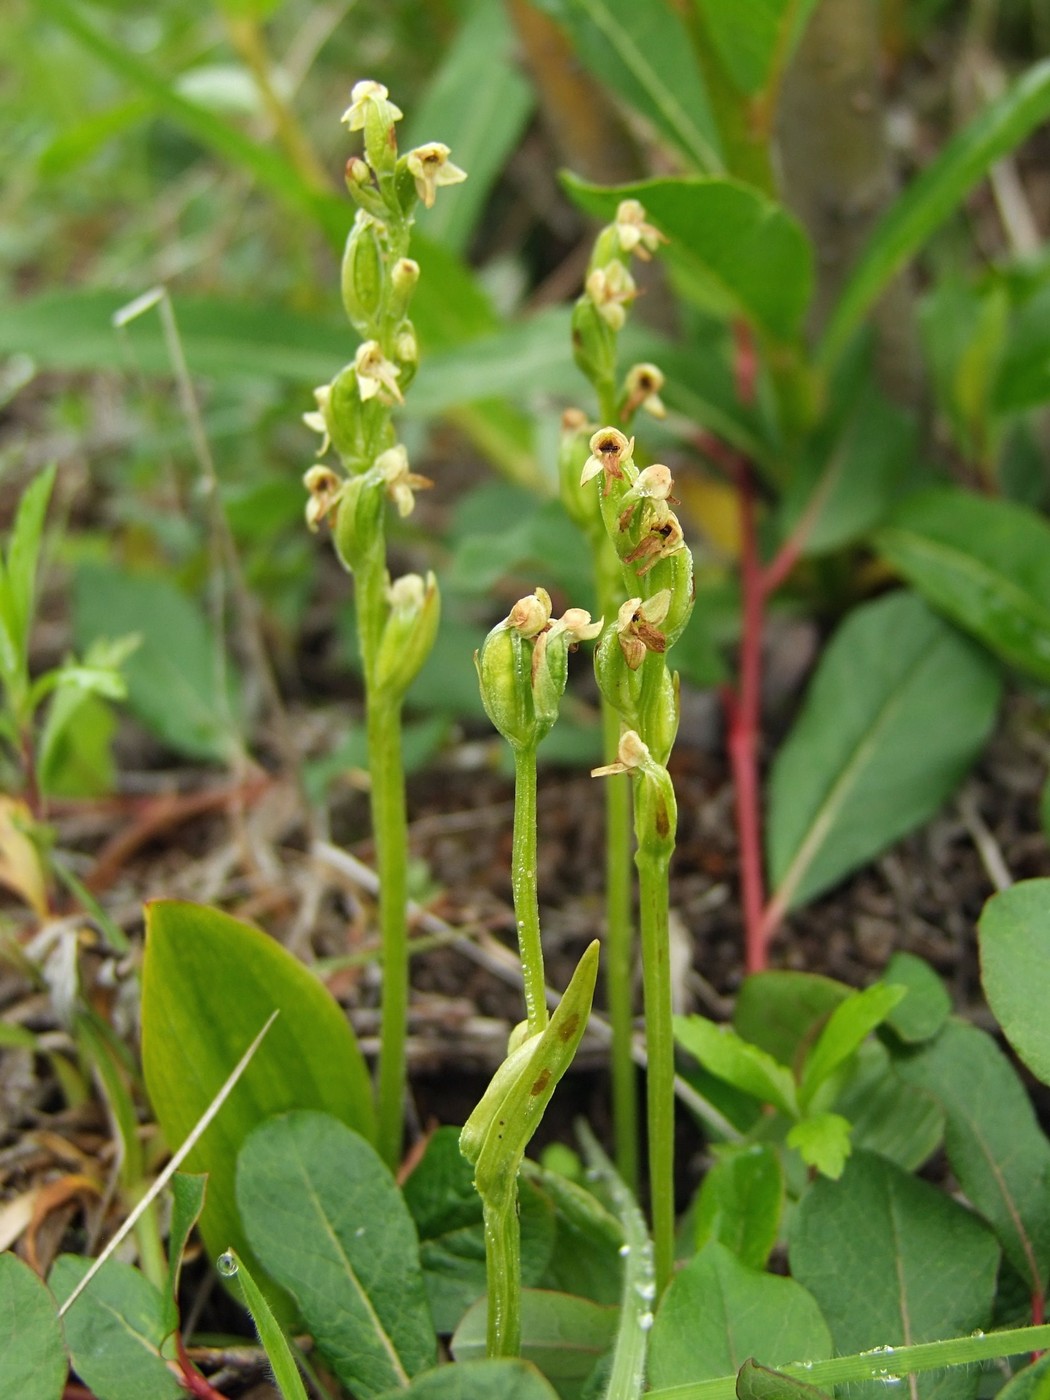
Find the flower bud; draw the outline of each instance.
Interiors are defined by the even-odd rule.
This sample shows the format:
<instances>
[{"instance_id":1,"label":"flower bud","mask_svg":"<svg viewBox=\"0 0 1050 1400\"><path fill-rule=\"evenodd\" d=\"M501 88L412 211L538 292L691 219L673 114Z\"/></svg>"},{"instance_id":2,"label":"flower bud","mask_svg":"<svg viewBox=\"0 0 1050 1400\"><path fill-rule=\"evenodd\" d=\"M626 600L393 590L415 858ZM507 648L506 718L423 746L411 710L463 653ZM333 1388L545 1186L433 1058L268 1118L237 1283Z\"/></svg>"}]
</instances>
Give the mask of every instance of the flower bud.
<instances>
[{"instance_id":1,"label":"flower bud","mask_svg":"<svg viewBox=\"0 0 1050 1400\"><path fill-rule=\"evenodd\" d=\"M561 500L567 513L574 523L590 535L602 526L593 490L581 482L581 474L589 453L588 442L593 431L585 414L578 410L566 410L562 418L558 457Z\"/></svg>"},{"instance_id":2,"label":"flower bud","mask_svg":"<svg viewBox=\"0 0 1050 1400\"><path fill-rule=\"evenodd\" d=\"M393 174L397 161L397 149L395 123L402 118L402 111L389 99L387 87L377 82L367 80L356 83L352 91L352 101L342 118L350 131L363 130L365 157L376 175Z\"/></svg>"},{"instance_id":3,"label":"flower bud","mask_svg":"<svg viewBox=\"0 0 1050 1400\"><path fill-rule=\"evenodd\" d=\"M383 253L375 221L368 213L359 209L347 240L341 271L341 285L343 304L349 319L357 331L366 337L370 332L381 303L383 286Z\"/></svg>"},{"instance_id":4,"label":"flower bud","mask_svg":"<svg viewBox=\"0 0 1050 1400\"><path fill-rule=\"evenodd\" d=\"M374 468L348 480L342 488L333 527L333 537L337 554L346 569L352 572L357 571L381 558L384 550L384 518L383 514L385 482L382 474Z\"/></svg>"},{"instance_id":5,"label":"flower bud","mask_svg":"<svg viewBox=\"0 0 1050 1400\"><path fill-rule=\"evenodd\" d=\"M574 361L581 371L600 392L606 388L611 390L615 383L616 367L616 336L607 319L600 314L592 299L586 295L580 297L573 308L571 328Z\"/></svg>"},{"instance_id":6,"label":"flower bud","mask_svg":"<svg viewBox=\"0 0 1050 1400\"><path fill-rule=\"evenodd\" d=\"M420 278L420 267L416 261L407 257L402 257L393 264L390 273L390 282L393 295L391 302L391 319L400 320L405 317L409 303Z\"/></svg>"},{"instance_id":7,"label":"flower bud","mask_svg":"<svg viewBox=\"0 0 1050 1400\"><path fill-rule=\"evenodd\" d=\"M401 391L407 390L413 380L418 369L419 360L418 341L413 323L407 318L400 323L395 333L394 354L398 369L398 386Z\"/></svg>"},{"instance_id":8,"label":"flower bud","mask_svg":"<svg viewBox=\"0 0 1050 1400\"><path fill-rule=\"evenodd\" d=\"M483 705L490 720L502 737L516 749L529 748L539 741L535 734L531 682L532 649L518 631L502 623L491 630L474 657Z\"/></svg>"},{"instance_id":9,"label":"flower bud","mask_svg":"<svg viewBox=\"0 0 1050 1400\"><path fill-rule=\"evenodd\" d=\"M418 674L432 649L438 627L440 612L440 598L434 573L428 572L425 580L417 574L409 574L396 580L390 587L388 596L390 611L384 626L376 660L375 679L377 690L400 700Z\"/></svg>"}]
</instances>

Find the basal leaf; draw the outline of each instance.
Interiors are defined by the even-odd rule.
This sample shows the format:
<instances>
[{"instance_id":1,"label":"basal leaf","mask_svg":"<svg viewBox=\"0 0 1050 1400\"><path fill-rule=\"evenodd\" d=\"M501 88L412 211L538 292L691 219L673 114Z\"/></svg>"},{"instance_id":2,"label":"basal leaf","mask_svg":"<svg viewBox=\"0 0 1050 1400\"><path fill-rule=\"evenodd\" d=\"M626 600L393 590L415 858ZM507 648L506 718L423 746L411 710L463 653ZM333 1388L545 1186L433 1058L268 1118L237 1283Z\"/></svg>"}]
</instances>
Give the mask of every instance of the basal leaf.
<instances>
[{"instance_id":1,"label":"basal leaf","mask_svg":"<svg viewBox=\"0 0 1050 1400\"><path fill-rule=\"evenodd\" d=\"M836 1354L852 1354L878 1347L883 1350L886 1378L895 1375L891 1347L962 1335L989 1325L1000 1252L987 1226L939 1190L872 1154L855 1152L838 1182L820 1177L801 1201L790 1238L791 1273L816 1299L829 1325ZM962 1400L976 1393L980 1374L959 1370L917 1376L912 1394L925 1400ZM861 1384L854 1388L863 1397L884 1395L884 1386Z\"/></svg>"},{"instance_id":2,"label":"basal leaf","mask_svg":"<svg viewBox=\"0 0 1050 1400\"><path fill-rule=\"evenodd\" d=\"M771 1104L790 1117L798 1117L798 1108L794 1078L789 1070L765 1051L745 1040L728 1026L721 1026L697 1015L675 1016L674 1031L676 1040L697 1059L704 1069L764 1103Z\"/></svg>"},{"instance_id":3,"label":"basal leaf","mask_svg":"<svg viewBox=\"0 0 1050 1400\"><path fill-rule=\"evenodd\" d=\"M833 364L875 300L996 161L1020 143L1050 112L1050 60L1036 65L1018 79L1001 97L987 106L948 145L887 212L871 236L866 249L849 277L826 327L818 355L825 365Z\"/></svg>"},{"instance_id":4,"label":"basal leaf","mask_svg":"<svg viewBox=\"0 0 1050 1400\"><path fill-rule=\"evenodd\" d=\"M934 814L971 765L994 721L1001 687L997 671L989 659L910 594L901 591L858 608L847 618L825 651L793 729L774 761L770 784L768 842L770 876L777 902L790 908L816 896Z\"/></svg>"},{"instance_id":5,"label":"basal leaf","mask_svg":"<svg viewBox=\"0 0 1050 1400\"><path fill-rule=\"evenodd\" d=\"M24 1400L62 1400L68 1368L61 1325L58 1319L55 1301L47 1287L27 1264L12 1253L0 1253L0 1394Z\"/></svg>"},{"instance_id":6,"label":"basal leaf","mask_svg":"<svg viewBox=\"0 0 1050 1400\"><path fill-rule=\"evenodd\" d=\"M947 615L1003 659L1043 681L1050 681L1050 524L1024 505L949 488L937 488L916 494L904 501L875 536L876 549L937 609Z\"/></svg>"},{"instance_id":7,"label":"basal leaf","mask_svg":"<svg viewBox=\"0 0 1050 1400\"><path fill-rule=\"evenodd\" d=\"M521 1295L521 1356L536 1366L561 1393L566 1386L578 1386L587 1379L599 1359L613 1343L617 1325L617 1310L574 1295L523 1288ZM485 1355L488 1300L480 1299L465 1316L452 1339L451 1348L457 1362L473 1360Z\"/></svg>"},{"instance_id":8,"label":"basal leaf","mask_svg":"<svg viewBox=\"0 0 1050 1400\"><path fill-rule=\"evenodd\" d=\"M605 188L566 175L563 182L574 201L591 214L611 221L619 202L630 197L641 201L650 220L669 238L664 254L681 275L683 289L705 309L727 316L742 316L765 337L780 344L797 340L810 298L813 278L812 251L801 226L785 209L746 183L719 177L664 178Z\"/></svg>"},{"instance_id":9,"label":"basal leaf","mask_svg":"<svg viewBox=\"0 0 1050 1400\"><path fill-rule=\"evenodd\" d=\"M151 731L177 751L196 758L226 762L238 749L237 719L239 704L230 663L222 658L221 645L198 607L167 576L131 574L109 566L84 563L77 572L74 596L75 630L82 649L100 637L137 635L141 643L123 662L128 707Z\"/></svg>"},{"instance_id":10,"label":"basal leaf","mask_svg":"<svg viewBox=\"0 0 1050 1400\"><path fill-rule=\"evenodd\" d=\"M126 1264L110 1258L64 1316L65 1337L74 1369L98 1400L142 1400L147 1394L151 1400L185 1400L186 1392L161 1355L161 1345L167 1333L164 1302L158 1290L141 1272ZM52 1268L49 1285L60 1303L65 1300L93 1263L82 1256L60 1255Z\"/></svg>"},{"instance_id":11,"label":"basal leaf","mask_svg":"<svg viewBox=\"0 0 1050 1400\"><path fill-rule=\"evenodd\" d=\"M968 1201L992 1226L1009 1260L1033 1292L1043 1292L1050 1269L1050 1143L1038 1124L1029 1096L1010 1062L986 1033L953 1019L919 1053L901 1059L898 1072L905 1081L919 1087L941 1104L946 1116L945 1145L951 1166Z\"/></svg>"},{"instance_id":12,"label":"basal leaf","mask_svg":"<svg viewBox=\"0 0 1050 1400\"><path fill-rule=\"evenodd\" d=\"M424 1287L415 1227L390 1172L367 1141L328 1114L298 1110L263 1123L242 1144L237 1165L237 1200L251 1246L273 1277L293 1296L318 1346L345 1385L364 1400L407 1382L437 1362L436 1341Z\"/></svg>"},{"instance_id":13,"label":"basal leaf","mask_svg":"<svg viewBox=\"0 0 1050 1400\"><path fill-rule=\"evenodd\" d=\"M1035 879L1022 881L992 897L985 906L979 921L979 942L983 988L989 1004L1015 1052L1042 1082L1050 1085L1050 1026L1044 1013L1050 991L1050 879Z\"/></svg>"},{"instance_id":14,"label":"basal leaf","mask_svg":"<svg viewBox=\"0 0 1050 1400\"><path fill-rule=\"evenodd\" d=\"M649 1384L656 1389L733 1374L750 1358L772 1367L791 1361L817 1360L831 1355L831 1338L817 1303L798 1282L749 1268L713 1239L677 1273L663 1298L650 1339Z\"/></svg>"},{"instance_id":15,"label":"basal leaf","mask_svg":"<svg viewBox=\"0 0 1050 1400\"><path fill-rule=\"evenodd\" d=\"M640 5L630 0L542 0L543 7L570 28L579 61L620 100L630 104L697 170L715 173L723 168L720 141L707 96L686 31L671 5L662 0L652 0Z\"/></svg>"},{"instance_id":16,"label":"basal leaf","mask_svg":"<svg viewBox=\"0 0 1050 1400\"><path fill-rule=\"evenodd\" d=\"M231 1247L253 1261L236 1207L234 1181L238 1149L253 1128L270 1117L293 1108L313 1108L329 1113L370 1137L374 1132L374 1115L366 1067L344 1013L320 982L273 938L215 909L174 901L155 901L147 907L147 932L142 979L142 1058L149 1099L170 1147L179 1147L273 1010L281 1012L233 1092L185 1162L188 1171L208 1172L207 1200L201 1217L201 1231L212 1258Z\"/></svg>"},{"instance_id":17,"label":"basal leaf","mask_svg":"<svg viewBox=\"0 0 1050 1400\"><path fill-rule=\"evenodd\" d=\"M852 993L834 1009L806 1060L799 1088L799 1100L803 1108L808 1107L820 1087L859 1047L869 1033L875 1029L907 994L906 988L877 983L861 991Z\"/></svg>"},{"instance_id":18,"label":"basal leaf","mask_svg":"<svg viewBox=\"0 0 1050 1400\"><path fill-rule=\"evenodd\" d=\"M709 1239L715 1239L751 1268L763 1270L777 1238L785 1197L785 1181L779 1153L766 1143L724 1148L704 1176L693 1213L696 1249L702 1248Z\"/></svg>"}]
</instances>

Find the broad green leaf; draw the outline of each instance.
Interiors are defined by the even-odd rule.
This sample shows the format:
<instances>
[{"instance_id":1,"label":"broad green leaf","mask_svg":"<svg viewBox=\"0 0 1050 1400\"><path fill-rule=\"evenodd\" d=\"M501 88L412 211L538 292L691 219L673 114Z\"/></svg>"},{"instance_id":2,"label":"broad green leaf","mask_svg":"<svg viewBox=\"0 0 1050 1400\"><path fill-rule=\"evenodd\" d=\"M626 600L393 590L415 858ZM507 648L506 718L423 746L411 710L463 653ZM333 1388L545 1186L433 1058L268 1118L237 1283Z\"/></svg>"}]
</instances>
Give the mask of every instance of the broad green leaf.
<instances>
[{"instance_id":1,"label":"broad green leaf","mask_svg":"<svg viewBox=\"0 0 1050 1400\"><path fill-rule=\"evenodd\" d=\"M82 649L101 637L136 635L141 643L122 665L128 689L127 706L154 734L177 751L199 759L227 762L240 744L237 733L238 698L234 675L213 632L200 610L170 579L162 575L130 574L107 565L84 563L77 571L74 589L74 627Z\"/></svg>"},{"instance_id":2,"label":"broad green leaf","mask_svg":"<svg viewBox=\"0 0 1050 1400\"><path fill-rule=\"evenodd\" d=\"M219 1257L220 1272L233 1283L250 1315L271 1367L282 1400L309 1400L288 1340L266 1299L247 1267L233 1250Z\"/></svg>"},{"instance_id":3,"label":"broad green leaf","mask_svg":"<svg viewBox=\"0 0 1050 1400\"><path fill-rule=\"evenodd\" d=\"M68 1367L61 1326L58 1320L55 1301L47 1287L27 1264L10 1252L0 1253L0 1394L24 1400L60 1400L64 1390Z\"/></svg>"},{"instance_id":4,"label":"broad green leaf","mask_svg":"<svg viewBox=\"0 0 1050 1400\"><path fill-rule=\"evenodd\" d=\"M794 1377L761 1366L750 1359L741 1368L737 1376L736 1392L737 1400L831 1400L831 1394Z\"/></svg>"},{"instance_id":5,"label":"broad green leaf","mask_svg":"<svg viewBox=\"0 0 1050 1400\"><path fill-rule=\"evenodd\" d=\"M374 1112L365 1064L343 1011L316 978L274 939L218 910L176 901L155 901L147 906L145 951L142 978L142 1057L146 1084L153 1110L171 1148L180 1146L273 1010L281 1012L221 1111L186 1160L186 1170L209 1173L207 1200L201 1218L201 1232L212 1259L230 1246L252 1261L237 1209L234 1188L237 1153L250 1131L268 1118L296 1107L326 1111L371 1138L374 1133Z\"/></svg>"},{"instance_id":6,"label":"broad green leaf","mask_svg":"<svg viewBox=\"0 0 1050 1400\"><path fill-rule=\"evenodd\" d=\"M172 1332L179 1326L178 1296L184 1252L191 1232L198 1221L205 1201L207 1181L206 1176L177 1172L171 1180L172 1211L168 1232L168 1276L165 1297L165 1318L167 1331Z\"/></svg>"},{"instance_id":7,"label":"broad green leaf","mask_svg":"<svg viewBox=\"0 0 1050 1400\"><path fill-rule=\"evenodd\" d=\"M988 1034L954 1019L918 1053L901 1059L898 1072L906 1082L919 1086L940 1103L946 1114L945 1145L951 1167L968 1201L992 1226L1008 1258L1032 1292L1043 1292L1050 1269L1050 1143L1038 1124L1029 1096L1015 1070Z\"/></svg>"},{"instance_id":8,"label":"broad green leaf","mask_svg":"<svg viewBox=\"0 0 1050 1400\"><path fill-rule=\"evenodd\" d=\"M998 1400L1046 1400L1050 1392L1050 1353L1044 1353L1039 1359L1016 1374L998 1393Z\"/></svg>"},{"instance_id":9,"label":"broad green leaf","mask_svg":"<svg viewBox=\"0 0 1050 1400\"><path fill-rule=\"evenodd\" d=\"M749 1357L773 1367L792 1361L816 1360L831 1355L831 1338L816 1302L798 1282L749 1268L713 1239L675 1276L664 1297L650 1338L649 1382L656 1389L735 1373Z\"/></svg>"},{"instance_id":10,"label":"broad green leaf","mask_svg":"<svg viewBox=\"0 0 1050 1400\"><path fill-rule=\"evenodd\" d=\"M820 1177L801 1201L790 1239L791 1274L816 1298L830 1328L836 1354L850 1354L881 1347L887 1378L895 1373L890 1347L962 1335L989 1325L999 1259L999 1248L985 1225L942 1192L875 1155L856 1152L838 1182ZM917 1376L912 1394L926 1400L961 1400L977 1393L978 1373L959 1371ZM850 1386L861 1396L884 1395L883 1385Z\"/></svg>"},{"instance_id":11,"label":"broad green leaf","mask_svg":"<svg viewBox=\"0 0 1050 1400\"><path fill-rule=\"evenodd\" d=\"M790 1071L765 1051L745 1040L730 1027L719 1025L698 1015L674 1017L674 1037L706 1070L766 1104L770 1104L790 1117L797 1117L799 1112L794 1079Z\"/></svg>"},{"instance_id":12,"label":"broad green leaf","mask_svg":"<svg viewBox=\"0 0 1050 1400\"><path fill-rule=\"evenodd\" d=\"M555 1238L550 1260L537 1287L585 1296L599 1303L620 1302L624 1264L620 1251L625 1242L623 1230L617 1218L585 1187L526 1158L522 1165L522 1179L553 1204L555 1215Z\"/></svg>"},{"instance_id":13,"label":"broad green leaf","mask_svg":"<svg viewBox=\"0 0 1050 1400\"><path fill-rule=\"evenodd\" d=\"M451 1333L469 1308L486 1290L483 1207L473 1184L473 1170L459 1150L459 1129L441 1126L430 1138L423 1156L404 1183L403 1196L419 1235L419 1255L435 1328L440 1333ZM519 1183L522 1282L527 1286L539 1284L550 1262L557 1228L553 1203L529 1182Z\"/></svg>"},{"instance_id":14,"label":"broad green leaf","mask_svg":"<svg viewBox=\"0 0 1050 1400\"><path fill-rule=\"evenodd\" d=\"M1015 1052L1042 1082L1050 1085L1050 1026L1043 1011L1050 993L1050 879L1025 880L991 897L978 920L982 983L987 1001Z\"/></svg>"},{"instance_id":15,"label":"broad green leaf","mask_svg":"<svg viewBox=\"0 0 1050 1400\"><path fill-rule=\"evenodd\" d=\"M1050 284L1037 292L1020 308L1009 331L993 392L994 408L1001 413L1017 413L1050 402Z\"/></svg>"},{"instance_id":16,"label":"broad green leaf","mask_svg":"<svg viewBox=\"0 0 1050 1400\"><path fill-rule=\"evenodd\" d=\"M808 1107L820 1087L859 1047L869 1033L875 1029L907 994L907 989L880 982L850 995L834 1009L806 1060L799 1088L799 1101L803 1108Z\"/></svg>"},{"instance_id":17,"label":"broad green leaf","mask_svg":"<svg viewBox=\"0 0 1050 1400\"><path fill-rule=\"evenodd\" d=\"M818 0L752 0L744 6L728 6L721 0L693 0L702 17L705 29L724 67L738 90L746 96L754 97L776 82L790 58L792 50Z\"/></svg>"},{"instance_id":18,"label":"broad green leaf","mask_svg":"<svg viewBox=\"0 0 1050 1400\"><path fill-rule=\"evenodd\" d=\"M399 133L399 145L404 150L438 139L451 148L452 160L469 174L464 185L440 194L432 210L419 212L420 226L430 239L464 255L496 181L518 141L534 105L533 91L515 60L515 33L505 7L479 0L461 24L422 97L411 107Z\"/></svg>"},{"instance_id":19,"label":"broad green leaf","mask_svg":"<svg viewBox=\"0 0 1050 1400\"><path fill-rule=\"evenodd\" d=\"M587 1379L599 1359L613 1343L617 1326L617 1309L569 1294L523 1289L521 1295L521 1356L536 1366L563 1396L568 1387L577 1388ZM471 1308L458 1327L450 1344L456 1362L473 1360L485 1355L488 1300L482 1298Z\"/></svg>"},{"instance_id":20,"label":"broad green leaf","mask_svg":"<svg viewBox=\"0 0 1050 1400\"><path fill-rule=\"evenodd\" d=\"M1050 525L1034 511L1019 504L946 487L923 491L905 499L874 538L876 549L935 607L1011 664L1043 681L1050 681Z\"/></svg>"},{"instance_id":21,"label":"broad green leaf","mask_svg":"<svg viewBox=\"0 0 1050 1400\"><path fill-rule=\"evenodd\" d=\"M932 1096L900 1078L896 1070L896 1060L879 1040L872 1039L862 1045L848 1080L835 1100L834 1106L853 1126L851 1138L854 1149L877 1153L908 1171L915 1171L925 1163L942 1144L944 1133L944 1111Z\"/></svg>"},{"instance_id":22,"label":"broad green leaf","mask_svg":"<svg viewBox=\"0 0 1050 1400\"><path fill-rule=\"evenodd\" d=\"M818 353L821 363L831 367L879 295L997 160L1012 150L1050 114L1050 60L1032 67L997 100L991 103L945 147L931 165L913 182L882 219L847 282L829 320Z\"/></svg>"},{"instance_id":23,"label":"broad green leaf","mask_svg":"<svg viewBox=\"0 0 1050 1400\"><path fill-rule=\"evenodd\" d=\"M841 626L823 655L793 730L776 757L771 775L767 837L770 875L777 903L792 908L819 894L932 816L957 785L978 753L994 721L1000 690L998 671L988 658L909 593L898 592L856 609Z\"/></svg>"},{"instance_id":24,"label":"broad green leaf","mask_svg":"<svg viewBox=\"0 0 1050 1400\"><path fill-rule=\"evenodd\" d=\"M741 987L733 1013L733 1026L742 1037L765 1050L783 1065L794 1065L800 1061L800 1053L812 1040L833 1010L851 994L851 987L823 975L776 969L762 972L746 978Z\"/></svg>"},{"instance_id":25,"label":"broad green leaf","mask_svg":"<svg viewBox=\"0 0 1050 1400\"><path fill-rule=\"evenodd\" d=\"M885 1023L899 1039L907 1043L916 1044L932 1038L940 1030L951 1011L951 998L943 982L926 962L912 954L898 950L892 955L882 978L887 983L907 988L907 996L889 1011Z\"/></svg>"},{"instance_id":26,"label":"broad green leaf","mask_svg":"<svg viewBox=\"0 0 1050 1400\"><path fill-rule=\"evenodd\" d=\"M773 1147L762 1143L722 1149L703 1179L693 1213L696 1249L701 1249L709 1239L715 1239L751 1268L763 1270L777 1238L785 1197L785 1182L779 1154Z\"/></svg>"},{"instance_id":27,"label":"broad green leaf","mask_svg":"<svg viewBox=\"0 0 1050 1400\"><path fill-rule=\"evenodd\" d=\"M244 1141L237 1159L237 1199L248 1238L265 1267L294 1298L318 1346L344 1384L364 1400L394 1386L405 1386L414 1375L437 1363L436 1341L424 1287L415 1227L390 1172L367 1141L328 1114L298 1110L263 1123Z\"/></svg>"},{"instance_id":28,"label":"broad green leaf","mask_svg":"<svg viewBox=\"0 0 1050 1400\"><path fill-rule=\"evenodd\" d=\"M185 1400L186 1392L161 1355L161 1345L167 1333L164 1302L158 1290L141 1272L126 1264L110 1258L63 1318L66 1341L74 1369L98 1400L141 1400L148 1395L151 1400ZM61 1255L52 1267L49 1282L56 1299L63 1303L93 1263L82 1256Z\"/></svg>"},{"instance_id":29,"label":"broad green leaf","mask_svg":"<svg viewBox=\"0 0 1050 1400\"><path fill-rule=\"evenodd\" d=\"M562 178L572 199L592 215L611 221L620 200L631 198L641 201L650 220L669 238L663 253L683 278L683 288L702 308L726 316L742 316L765 337L777 343L790 344L799 338L813 283L812 251L802 228L784 208L743 182L717 177L664 178L605 188L567 176Z\"/></svg>"},{"instance_id":30,"label":"broad green leaf","mask_svg":"<svg viewBox=\"0 0 1050 1400\"><path fill-rule=\"evenodd\" d=\"M532 1365L522 1360L479 1359L435 1368L416 1377L406 1389L401 1388L386 1392L379 1400L495 1400L557 1400L557 1393Z\"/></svg>"},{"instance_id":31,"label":"broad green leaf","mask_svg":"<svg viewBox=\"0 0 1050 1400\"><path fill-rule=\"evenodd\" d=\"M639 4L629 0L541 0L542 7L570 28L578 60L618 99L634 107L695 169L714 174L724 168L717 129L686 29L670 4L660 0Z\"/></svg>"},{"instance_id":32,"label":"broad green leaf","mask_svg":"<svg viewBox=\"0 0 1050 1400\"><path fill-rule=\"evenodd\" d=\"M852 1149L850 1122L837 1113L822 1112L805 1117L791 1128L786 1138L787 1146L797 1151L806 1165L813 1168L826 1178L839 1179Z\"/></svg>"}]
</instances>

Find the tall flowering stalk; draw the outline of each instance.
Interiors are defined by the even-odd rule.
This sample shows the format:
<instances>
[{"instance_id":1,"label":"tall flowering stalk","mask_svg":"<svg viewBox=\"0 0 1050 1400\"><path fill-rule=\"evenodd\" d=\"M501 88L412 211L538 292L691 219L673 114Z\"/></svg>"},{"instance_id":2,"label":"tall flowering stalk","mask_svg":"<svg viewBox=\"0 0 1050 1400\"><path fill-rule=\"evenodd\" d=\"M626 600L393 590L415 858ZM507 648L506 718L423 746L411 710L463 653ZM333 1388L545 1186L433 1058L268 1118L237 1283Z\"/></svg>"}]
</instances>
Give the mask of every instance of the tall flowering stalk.
<instances>
[{"instance_id":1,"label":"tall flowering stalk","mask_svg":"<svg viewBox=\"0 0 1050 1400\"><path fill-rule=\"evenodd\" d=\"M448 147L435 142L398 155L396 125L402 114L381 84L365 80L356 84L343 119L351 132L363 132L363 157L351 156L346 169L347 188L358 208L342 261L341 285L344 308L361 341L353 358L329 384L315 390L316 409L304 418L321 436L320 457L337 456L337 469L320 460L306 472L307 523L314 531L327 519L338 558L355 579L358 635L365 685L372 818L378 875L383 978L380 1051L377 1079L378 1147L388 1164L396 1165L401 1154L406 1076L405 1047L408 1009L407 832L401 740L401 713L404 696L432 647L439 619L439 592L433 575L409 574L391 581L387 560L385 520L391 504L403 518L414 509L415 492L432 484L411 470L405 447L397 439L393 415L418 368L416 332L408 313L420 267L407 255L417 202L432 205L438 187L463 181L465 174L449 161Z\"/></svg>"},{"instance_id":2,"label":"tall flowering stalk","mask_svg":"<svg viewBox=\"0 0 1050 1400\"><path fill-rule=\"evenodd\" d=\"M639 470L633 460L634 442L613 426L595 432L581 478L583 486L596 481L601 518L620 565L624 588L630 593L604 630L595 650L595 670L601 693L620 718L621 732L615 761L595 770L596 775L628 773L633 777L635 826L647 1052L647 1120L656 1282L661 1292L671 1278L674 1250L673 1132L674 1078L669 938L669 867L675 844L677 816L674 790L666 767L678 726L678 677L667 668L666 654L685 628L693 605L693 567L679 522L671 507L673 482L668 467L658 463Z\"/></svg>"},{"instance_id":3,"label":"tall flowering stalk","mask_svg":"<svg viewBox=\"0 0 1050 1400\"><path fill-rule=\"evenodd\" d=\"M573 343L576 362L594 386L599 420L628 430L640 408L660 418L665 411L659 396L664 377L656 366L644 363L632 366L621 383L618 371L618 338L637 290L630 268L632 258L649 259L663 237L646 219L644 207L634 199L620 203L615 220L600 232L591 257L584 288L573 312ZM605 793L606 986L612 1035L611 1073L616 1164L622 1177L636 1191L638 1184L638 1120L636 1075L631 1052L633 1028L632 983L634 948L631 908L631 791L626 784L608 784ZM563 503L589 541L599 609L607 619L615 615L627 597L619 559L590 492L581 487L579 477L594 426L581 411L569 411L564 418L560 465ZM603 751L608 764L616 760L621 730L619 710L602 696Z\"/></svg>"}]
</instances>

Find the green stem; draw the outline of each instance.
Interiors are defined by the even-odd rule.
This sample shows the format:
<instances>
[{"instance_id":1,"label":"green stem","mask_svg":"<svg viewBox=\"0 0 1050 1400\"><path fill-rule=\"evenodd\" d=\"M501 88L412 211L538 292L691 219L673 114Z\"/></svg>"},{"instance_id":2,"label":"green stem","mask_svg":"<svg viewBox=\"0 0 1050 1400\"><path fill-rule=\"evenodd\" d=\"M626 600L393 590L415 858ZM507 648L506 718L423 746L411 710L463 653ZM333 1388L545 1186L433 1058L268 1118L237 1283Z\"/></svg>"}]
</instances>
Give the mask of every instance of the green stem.
<instances>
[{"instance_id":1,"label":"green stem","mask_svg":"<svg viewBox=\"0 0 1050 1400\"><path fill-rule=\"evenodd\" d=\"M487 1354L489 1358L516 1357L520 1354L520 1228L517 1210L517 1192L516 1177L512 1175L507 1189L495 1194L485 1194L483 1215L486 1258L487 1292Z\"/></svg>"},{"instance_id":2,"label":"green stem","mask_svg":"<svg viewBox=\"0 0 1050 1400\"><path fill-rule=\"evenodd\" d=\"M538 904L536 811L536 747L515 748L515 800L513 832L512 879L513 896L524 985L528 1033L532 1036L546 1028L548 1017Z\"/></svg>"},{"instance_id":3,"label":"green stem","mask_svg":"<svg viewBox=\"0 0 1050 1400\"><path fill-rule=\"evenodd\" d=\"M640 847L635 857L639 875L640 914L647 1057L647 1109L650 1187L657 1296L661 1295L671 1278L674 1256L674 1061L668 918L669 858L644 850L643 833L639 832Z\"/></svg>"}]
</instances>

